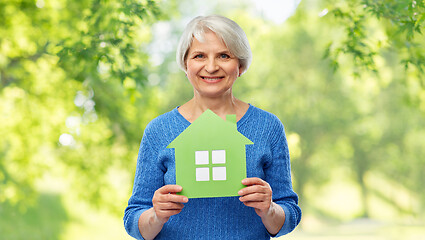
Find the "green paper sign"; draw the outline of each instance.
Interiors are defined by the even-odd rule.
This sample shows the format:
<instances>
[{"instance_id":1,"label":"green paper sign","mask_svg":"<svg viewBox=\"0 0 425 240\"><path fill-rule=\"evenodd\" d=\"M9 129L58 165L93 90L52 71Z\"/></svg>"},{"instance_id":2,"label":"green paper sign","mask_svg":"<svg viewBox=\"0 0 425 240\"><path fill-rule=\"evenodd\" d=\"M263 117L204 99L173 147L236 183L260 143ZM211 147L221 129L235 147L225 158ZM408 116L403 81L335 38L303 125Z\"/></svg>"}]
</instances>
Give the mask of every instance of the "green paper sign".
<instances>
[{"instance_id":1,"label":"green paper sign","mask_svg":"<svg viewBox=\"0 0 425 240\"><path fill-rule=\"evenodd\" d=\"M237 131L236 120L236 115L227 115L225 121L208 109L184 131L169 144L168 148L175 148L176 184L183 187L183 191L178 194L192 198L221 197L238 196L238 191L245 187L241 182L246 176L246 160L245 145L254 143Z\"/></svg>"}]
</instances>

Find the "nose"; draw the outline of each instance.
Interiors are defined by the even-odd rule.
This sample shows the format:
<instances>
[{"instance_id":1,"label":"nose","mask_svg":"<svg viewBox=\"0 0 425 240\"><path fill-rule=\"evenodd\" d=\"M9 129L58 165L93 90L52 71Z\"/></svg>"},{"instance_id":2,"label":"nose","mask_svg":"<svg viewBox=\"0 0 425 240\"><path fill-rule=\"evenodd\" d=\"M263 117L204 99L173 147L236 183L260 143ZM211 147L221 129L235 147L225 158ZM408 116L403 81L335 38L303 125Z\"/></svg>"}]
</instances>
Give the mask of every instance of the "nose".
<instances>
[{"instance_id":1,"label":"nose","mask_svg":"<svg viewBox=\"0 0 425 240\"><path fill-rule=\"evenodd\" d=\"M209 59L207 63L206 62L205 70L209 73L213 73L217 71L218 71L219 67L215 60L216 59Z\"/></svg>"}]
</instances>

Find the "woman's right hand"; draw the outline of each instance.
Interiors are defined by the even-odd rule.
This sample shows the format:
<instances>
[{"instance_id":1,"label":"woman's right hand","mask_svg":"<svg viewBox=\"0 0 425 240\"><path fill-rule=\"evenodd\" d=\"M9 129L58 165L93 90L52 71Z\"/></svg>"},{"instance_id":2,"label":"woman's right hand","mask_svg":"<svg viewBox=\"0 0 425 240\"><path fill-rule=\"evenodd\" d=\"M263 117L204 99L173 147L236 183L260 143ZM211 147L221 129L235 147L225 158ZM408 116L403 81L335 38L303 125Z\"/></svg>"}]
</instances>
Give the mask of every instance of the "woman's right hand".
<instances>
[{"instance_id":1,"label":"woman's right hand","mask_svg":"<svg viewBox=\"0 0 425 240\"><path fill-rule=\"evenodd\" d=\"M155 191L152 201L155 214L158 220L163 224L167 222L170 217L179 213L180 213L184 206L183 203L187 203L189 199L185 196L175 194L182 191L182 187L178 185L166 185Z\"/></svg>"}]
</instances>

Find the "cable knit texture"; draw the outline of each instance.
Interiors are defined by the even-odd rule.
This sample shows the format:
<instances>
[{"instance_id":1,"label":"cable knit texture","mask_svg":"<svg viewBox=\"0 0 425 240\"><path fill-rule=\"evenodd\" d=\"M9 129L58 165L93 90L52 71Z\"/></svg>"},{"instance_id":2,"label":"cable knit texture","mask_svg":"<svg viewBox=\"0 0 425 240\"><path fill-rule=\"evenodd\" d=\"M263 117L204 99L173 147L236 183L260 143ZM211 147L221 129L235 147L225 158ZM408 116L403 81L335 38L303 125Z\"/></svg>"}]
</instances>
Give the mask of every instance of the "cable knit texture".
<instances>
[{"instance_id":1,"label":"cable knit texture","mask_svg":"<svg viewBox=\"0 0 425 240\"><path fill-rule=\"evenodd\" d=\"M283 125L275 115L250 105L249 109L237 123L237 130L255 144L246 146L246 164L248 177L258 177L268 182L273 190L273 201L282 207L286 216L285 222L276 237L289 233L297 226L301 218L301 210L298 205L298 197L292 188L289 153ZM124 214L124 225L127 232L136 239L143 239L138 228L138 219L143 212L152 207L152 198L156 190L164 185L176 183L175 174L174 149L165 148L191 124L175 109L151 121L147 126L143 135L138 155L133 191ZM201 198L189 199L181 213L171 217L155 239L257 239L270 239L270 235L264 226L260 218L252 208L244 206L237 197L224 197L220 198Z\"/></svg>"}]
</instances>

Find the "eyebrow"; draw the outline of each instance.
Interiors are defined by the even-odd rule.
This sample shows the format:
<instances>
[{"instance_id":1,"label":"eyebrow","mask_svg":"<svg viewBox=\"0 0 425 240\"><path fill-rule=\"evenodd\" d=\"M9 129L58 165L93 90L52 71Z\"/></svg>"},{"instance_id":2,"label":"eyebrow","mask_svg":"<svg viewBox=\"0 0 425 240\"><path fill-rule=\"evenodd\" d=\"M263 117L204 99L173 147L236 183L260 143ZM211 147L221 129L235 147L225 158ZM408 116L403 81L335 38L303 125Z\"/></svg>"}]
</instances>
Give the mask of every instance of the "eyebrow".
<instances>
[{"instance_id":1,"label":"eyebrow","mask_svg":"<svg viewBox=\"0 0 425 240\"><path fill-rule=\"evenodd\" d=\"M189 54L193 55L194 54L205 53L201 51L192 51L194 52L189 52Z\"/></svg>"},{"instance_id":2,"label":"eyebrow","mask_svg":"<svg viewBox=\"0 0 425 240\"><path fill-rule=\"evenodd\" d=\"M233 54L228 50L220 50L222 51L218 51L217 54L224 54L235 55ZM201 54L199 53L205 54L205 52L198 50L196 50L188 54L192 55L195 54Z\"/></svg>"},{"instance_id":3,"label":"eyebrow","mask_svg":"<svg viewBox=\"0 0 425 240\"><path fill-rule=\"evenodd\" d=\"M217 53L221 54L225 53L232 54L229 50L222 50L224 51L220 51Z\"/></svg>"}]
</instances>

